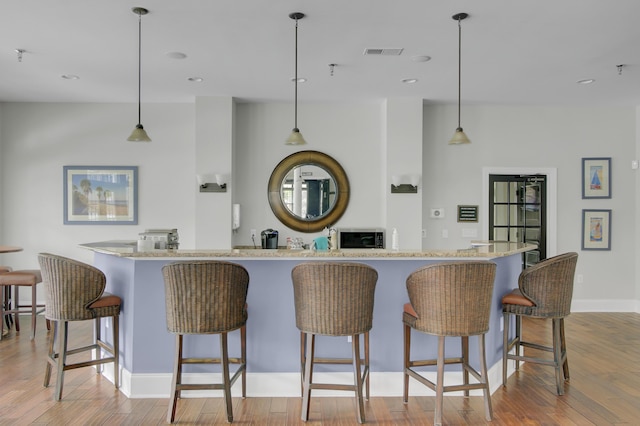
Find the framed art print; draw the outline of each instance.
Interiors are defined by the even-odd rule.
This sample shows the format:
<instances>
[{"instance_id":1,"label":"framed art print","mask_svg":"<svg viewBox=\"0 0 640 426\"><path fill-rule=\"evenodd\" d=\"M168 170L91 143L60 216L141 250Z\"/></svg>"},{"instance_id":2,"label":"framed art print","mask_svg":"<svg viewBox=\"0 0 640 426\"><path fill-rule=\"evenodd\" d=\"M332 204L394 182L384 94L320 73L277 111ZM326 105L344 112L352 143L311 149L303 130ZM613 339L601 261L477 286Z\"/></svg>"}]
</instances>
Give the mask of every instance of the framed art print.
<instances>
[{"instance_id":1,"label":"framed art print","mask_svg":"<svg viewBox=\"0 0 640 426\"><path fill-rule=\"evenodd\" d=\"M611 158L582 158L582 199L603 198L611 198Z\"/></svg>"},{"instance_id":2,"label":"framed art print","mask_svg":"<svg viewBox=\"0 0 640 426\"><path fill-rule=\"evenodd\" d=\"M584 209L582 212L582 250L611 250L611 210L594 210Z\"/></svg>"},{"instance_id":3,"label":"framed art print","mask_svg":"<svg viewBox=\"0 0 640 426\"><path fill-rule=\"evenodd\" d=\"M137 166L63 166L64 224L96 224L120 225L124 224L136 225L138 220L137 193Z\"/></svg>"}]
</instances>

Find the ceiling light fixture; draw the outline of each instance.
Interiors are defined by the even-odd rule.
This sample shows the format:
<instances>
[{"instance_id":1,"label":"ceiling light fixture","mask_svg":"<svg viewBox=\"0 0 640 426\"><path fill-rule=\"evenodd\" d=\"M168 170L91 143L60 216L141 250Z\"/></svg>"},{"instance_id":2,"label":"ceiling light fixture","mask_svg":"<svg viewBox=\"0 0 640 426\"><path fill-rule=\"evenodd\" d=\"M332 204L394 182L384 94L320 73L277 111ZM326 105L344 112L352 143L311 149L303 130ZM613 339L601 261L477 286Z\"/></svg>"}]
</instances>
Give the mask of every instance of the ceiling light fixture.
<instances>
[{"instance_id":1,"label":"ceiling light fixture","mask_svg":"<svg viewBox=\"0 0 640 426\"><path fill-rule=\"evenodd\" d=\"M286 139L285 144L290 145L302 145L307 144L297 125L297 107L298 89L297 89L299 80L298 79L298 20L303 18L305 15L299 12L295 12L288 15L290 18L295 20L295 74L294 81L295 85L294 124L291 135Z\"/></svg>"},{"instance_id":2,"label":"ceiling light fixture","mask_svg":"<svg viewBox=\"0 0 640 426\"><path fill-rule=\"evenodd\" d=\"M460 22L468 17L468 13L459 13L452 16L452 18L458 22L459 43L458 44L458 126L455 131L453 137L449 140L448 144L468 144L471 142L467 136L464 132L461 126L460 114L461 94L461 27Z\"/></svg>"},{"instance_id":3,"label":"ceiling light fixture","mask_svg":"<svg viewBox=\"0 0 640 426\"><path fill-rule=\"evenodd\" d=\"M22 62L23 56L23 55L26 51L26 50L18 48L19 49L14 49L17 55L17 58L18 62Z\"/></svg>"},{"instance_id":4,"label":"ceiling light fixture","mask_svg":"<svg viewBox=\"0 0 640 426\"><path fill-rule=\"evenodd\" d=\"M141 16L148 13L147 9L139 7L132 8L133 13L137 14L139 19L138 38L138 123L133 131L126 141L139 142L150 142L151 140L144 129L141 123Z\"/></svg>"}]
</instances>

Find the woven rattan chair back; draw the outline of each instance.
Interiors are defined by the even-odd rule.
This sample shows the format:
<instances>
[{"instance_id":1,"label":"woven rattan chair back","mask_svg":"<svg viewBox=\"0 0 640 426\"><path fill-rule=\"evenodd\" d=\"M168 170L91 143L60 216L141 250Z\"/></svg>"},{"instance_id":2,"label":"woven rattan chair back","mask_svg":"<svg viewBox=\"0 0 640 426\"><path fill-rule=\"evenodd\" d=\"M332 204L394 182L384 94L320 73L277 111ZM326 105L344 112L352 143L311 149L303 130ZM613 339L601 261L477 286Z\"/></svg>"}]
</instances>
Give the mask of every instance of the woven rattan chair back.
<instances>
[{"instance_id":1,"label":"woven rattan chair back","mask_svg":"<svg viewBox=\"0 0 640 426\"><path fill-rule=\"evenodd\" d=\"M167 264L162 269L165 284L167 328L169 332L177 334L201 334L225 332L237 329L246 324L247 316L246 303L249 281L249 275L246 269L238 264L220 261L186 261Z\"/></svg>"},{"instance_id":2,"label":"woven rattan chair back","mask_svg":"<svg viewBox=\"0 0 640 426\"><path fill-rule=\"evenodd\" d=\"M105 293L106 277L102 271L90 265L68 258L47 253L39 253L38 258L41 269L42 280L45 288L45 317L54 323L54 330L49 336L49 352L45 371L44 386L49 386L52 370L56 370L56 388L53 399L58 400L62 398L65 371L83 367L96 366L98 372L102 372L102 364L113 363L114 387L119 388L119 317L121 302L120 296ZM94 328L93 344L72 348L68 348L69 321L93 320ZM101 318L111 319L111 342L102 339ZM82 361L80 357L71 362L67 355L72 354L76 357L83 352L85 358L92 357L88 360ZM54 349L56 338L58 342L58 351Z\"/></svg>"},{"instance_id":3,"label":"woven rattan chair back","mask_svg":"<svg viewBox=\"0 0 640 426\"><path fill-rule=\"evenodd\" d=\"M103 295L106 284L106 278L103 272L92 266L69 258L42 252L38 257L45 290L45 317L50 320L61 321L74 321L94 319L97 313L89 306L98 299ZM104 306L101 310L101 316L107 316L118 315L120 308L119 304L112 307L113 312L105 312Z\"/></svg>"},{"instance_id":4,"label":"woven rattan chair back","mask_svg":"<svg viewBox=\"0 0 640 426\"><path fill-rule=\"evenodd\" d=\"M345 336L365 333L372 328L372 324L374 301L374 293L378 275L376 270L368 265L356 263L320 262L301 263L292 269L292 276L296 317L296 325L302 332L316 334L335 336Z\"/></svg>"},{"instance_id":5,"label":"woven rattan chair back","mask_svg":"<svg viewBox=\"0 0 640 426\"><path fill-rule=\"evenodd\" d=\"M410 302L417 315L417 317L405 315L405 321L414 321L411 326L424 333L442 336L468 336L482 334L488 331L493 288L496 268L494 263L481 261L475 262L464 262L444 262L425 266L411 273L406 282Z\"/></svg>"},{"instance_id":6,"label":"woven rattan chair back","mask_svg":"<svg viewBox=\"0 0 640 426\"><path fill-rule=\"evenodd\" d=\"M574 277L578 256L576 252L569 252L542 261L535 265L524 270L519 276L518 287L523 295L536 305L531 307L520 307L516 305L509 305L514 307L513 313L518 313L536 317L553 317L557 318L569 316L570 312L573 290Z\"/></svg>"}]
</instances>

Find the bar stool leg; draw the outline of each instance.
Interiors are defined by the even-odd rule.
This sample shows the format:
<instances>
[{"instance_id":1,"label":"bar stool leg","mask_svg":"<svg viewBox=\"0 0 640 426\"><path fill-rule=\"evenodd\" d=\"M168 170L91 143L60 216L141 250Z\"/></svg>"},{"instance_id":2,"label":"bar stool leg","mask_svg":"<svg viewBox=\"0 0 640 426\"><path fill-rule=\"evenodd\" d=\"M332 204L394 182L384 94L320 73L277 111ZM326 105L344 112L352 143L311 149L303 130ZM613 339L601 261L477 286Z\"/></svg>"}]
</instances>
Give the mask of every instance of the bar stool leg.
<instances>
[{"instance_id":1,"label":"bar stool leg","mask_svg":"<svg viewBox=\"0 0 640 426\"><path fill-rule=\"evenodd\" d=\"M369 345L369 332L367 331L364 335L365 355L366 381L366 390L365 399L369 402L370 394L370 371L369 366L370 368Z\"/></svg>"},{"instance_id":2,"label":"bar stool leg","mask_svg":"<svg viewBox=\"0 0 640 426\"><path fill-rule=\"evenodd\" d=\"M228 350L227 333L223 331L220 335L220 346L223 382L225 405L226 403L227 419L230 424L233 420L232 406L231 391L231 387L229 373L229 365Z\"/></svg>"},{"instance_id":3,"label":"bar stool leg","mask_svg":"<svg viewBox=\"0 0 640 426\"><path fill-rule=\"evenodd\" d=\"M182 351L183 335L176 334L175 356L173 376L172 379L171 394L168 408L167 419L168 424L174 422L177 406L177 400L180 395L180 391L177 389L179 384L181 384L182 365Z\"/></svg>"},{"instance_id":4,"label":"bar stool leg","mask_svg":"<svg viewBox=\"0 0 640 426\"><path fill-rule=\"evenodd\" d=\"M564 322L564 318L559 318L560 329L561 351L564 357L563 368L565 381L568 381L570 378L568 360L566 349L565 331Z\"/></svg>"},{"instance_id":5,"label":"bar stool leg","mask_svg":"<svg viewBox=\"0 0 640 426\"><path fill-rule=\"evenodd\" d=\"M434 416L434 422L435 426L442 426L443 397L444 389L444 370L445 348L445 336L438 336L438 346L437 365L436 396L436 400Z\"/></svg>"},{"instance_id":6,"label":"bar stool leg","mask_svg":"<svg viewBox=\"0 0 640 426\"><path fill-rule=\"evenodd\" d=\"M408 404L409 377L407 370L410 364L410 353L411 333L411 329L408 325L404 324L404 360L404 384L403 399L403 403Z\"/></svg>"},{"instance_id":7,"label":"bar stool leg","mask_svg":"<svg viewBox=\"0 0 640 426\"><path fill-rule=\"evenodd\" d=\"M93 320L94 324L94 344L101 340L101 322L99 318L96 318ZM95 352L96 360L100 360L102 356L100 347L98 347ZM99 376L102 372L103 368L102 364L96 364L96 372Z\"/></svg>"},{"instance_id":8,"label":"bar stool leg","mask_svg":"<svg viewBox=\"0 0 640 426\"><path fill-rule=\"evenodd\" d=\"M246 326L242 326L240 330L241 336L241 365L245 366L242 372L242 398L245 399L246 397Z\"/></svg>"},{"instance_id":9,"label":"bar stool leg","mask_svg":"<svg viewBox=\"0 0 640 426\"><path fill-rule=\"evenodd\" d=\"M502 353L503 351L502 358L502 385L506 388L507 377L508 357L507 359L508 352L509 340L508 338L510 321L509 320L509 314L505 312L503 315L503 348Z\"/></svg>"},{"instance_id":10,"label":"bar stool leg","mask_svg":"<svg viewBox=\"0 0 640 426\"><path fill-rule=\"evenodd\" d=\"M462 367L463 381L464 386L469 384L469 371L465 366L469 365L469 336L462 336L461 339ZM469 397L469 389L465 389L463 393L464 397Z\"/></svg>"},{"instance_id":11,"label":"bar stool leg","mask_svg":"<svg viewBox=\"0 0 640 426\"><path fill-rule=\"evenodd\" d=\"M306 347L303 386L303 396L301 418L303 421L307 421L308 419L310 405L311 387L312 374L314 354L315 335L305 333Z\"/></svg>"},{"instance_id":12,"label":"bar stool leg","mask_svg":"<svg viewBox=\"0 0 640 426\"><path fill-rule=\"evenodd\" d=\"M113 319L112 323L113 329L113 340L114 362L114 384L116 388L119 388L120 380L119 381L120 376L119 365L119 315L116 315L112 317Z\"/></svg>"},{"instance_id":13,"label":"bar stool leg","mask_svg":"<svg viewBox=\"0 0 640 426\"><path fill-rule=\"evenodd\" d=\"M48 355L46 367L45 372L44 382L43 384L45 388L49 386L52 368L52 364L51 361L54 360L54 343L58 330L58 321L54 321L53 330L49 337L48 348Z\"/></svg>"},{"instance_id":14,"label":"bar stool leg","mask_svg":"<svg viewBox=\"0 0 640 426\"><path fill-rule=\"evenodd\" d=\"M10 286L14 288L14 294L9 305L11 310L12 309L15 311L14 316L14 321L16 332L19 332L20 330L19 315L17 311L19 308L19 286L15 285L17 286Z\"/></svg>"},{"instance_id":15,"label":"bar stool leg","mask_svg":"<svg viewBox=\"0 0 640 426\"><path fill-rule=\"evenodd\" d=\"M37 289L36 285L32 285L34 286L31 286L32 292L32 299L31 303L32 313L32 325L31 340L35 339L37 316L37 294L36 289ZM18 314L15 315L18 316Z\"/></svg>"},{"instance_id":16,"label":"bar stool leg","mask_svg":"<svg viewBox=\"0 0 640 426\"><path fill-rule=\"evenodd\" d=\"M489 386L488 381L488 373L486 361L485 333L478 336L479 341L478 341L480 365L481 369L482 383L484 384L483 391L485 410L485 416L487 421L492 421L492 411L491 398Z\"/></svg>"},{"instance_id":17,"label":"bar stool leg","mask_svg":"<svg viewBox=\"0 0 640 426\"><path fill-rule=\"evenodd\" d=\"M564 395L564 377L563 364L564 364L562 356L560 331L559 320L553 317L552 322L553 344L553 348L554 364L556 381L557 393L559 395Z\"/></svg>"},{"instance_id":18,"label":"bar stool leg","mask_svg":"<svg viewBox=\"0 0 640 426\"><path fill-rule=\"evenodd\" d=\"M5 321L7 326L7 330L9 330L11 322L10 317L5 315L5 307L11 309L5 304L9 303L10 297L9 286L3 286L0 303L0 340L2 340L4 332L4 327Z\"/></svg>"},{"instance_id":19,"label":"bar stool leg","mask_svg":"<svg viewBox=\"0 0 640 426\"><path fill-rule=\"evenodd\" d=\"M57 357L57 372L55 396L55 401L60 401L62 396L64 377L64 368L66 364L67 351L68 341L68 321L61 321L60 325L62 329L59 332L58 340L59 346Z\"/></svg>"},{"instance_id":20,"label":"bar stool leg","mask_svg":"<svg viewBox=\"0 0 640 426\"><path fill-rule=\"evenodd\" d=\"M358 423L364 423L364 417L363 384L361 369L360 339L360 335L352 335L352 344L353 362L356 397L357 413Z\"/></svg>"}]
</instances>

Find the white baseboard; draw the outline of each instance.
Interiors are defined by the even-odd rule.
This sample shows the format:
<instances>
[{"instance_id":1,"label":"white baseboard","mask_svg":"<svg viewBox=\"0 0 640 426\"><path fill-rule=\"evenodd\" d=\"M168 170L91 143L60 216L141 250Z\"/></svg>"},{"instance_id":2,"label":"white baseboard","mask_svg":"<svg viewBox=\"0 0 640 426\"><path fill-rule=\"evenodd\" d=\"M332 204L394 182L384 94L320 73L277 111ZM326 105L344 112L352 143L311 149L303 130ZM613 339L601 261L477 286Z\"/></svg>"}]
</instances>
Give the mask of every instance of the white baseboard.
<instances>
[{"instance_id":1,"label":"white baseboard","mask_svg":"<svg viewBox=\"0 0 640 426\"><path fill-rule=\"evenodd\" d=\"M247 372L247 397L296 397L301 395L300 373L296 372L280 373L255 373ZM124 368L121 372L120 389L128 398L169 398L171 386L172 375L168 373L164 374L132 374ZM370 376L370 396L375 397L401 397L403 392L403 372L372 372ZM314 381L318 382L351 384L353 379L353 373L345 372L338 373L314 373ZM219 373L204 374L184 374L184 383L213 383L222 381ZM502 362L500 361L489 369L488 373L491 393L495 392L502 384ZM409 392L411 396L433 396L434 394L430 389L411 378ZM183 391L184 397L222 397L222 390L207 390L205 391ZM329 396L333 397L344 396L353 396L351 392L328 390L313 390L313 396ZM445 372L445 385L461 383L461 372ZM105 365L103 375L113 383L113 365ZM232 396L241 397L241 384L237 381L232 388ZM508 375L513 374L515 367L515 361L509 361ZM435 372L425 372L424 376L435 382ZM471 391L471 395L482 396L481 390ZM462 392L450 392L445 395L462 395Z\"/></svg>"}]
</instances>

